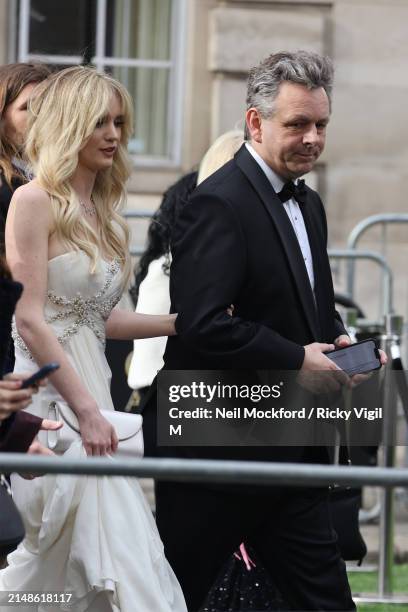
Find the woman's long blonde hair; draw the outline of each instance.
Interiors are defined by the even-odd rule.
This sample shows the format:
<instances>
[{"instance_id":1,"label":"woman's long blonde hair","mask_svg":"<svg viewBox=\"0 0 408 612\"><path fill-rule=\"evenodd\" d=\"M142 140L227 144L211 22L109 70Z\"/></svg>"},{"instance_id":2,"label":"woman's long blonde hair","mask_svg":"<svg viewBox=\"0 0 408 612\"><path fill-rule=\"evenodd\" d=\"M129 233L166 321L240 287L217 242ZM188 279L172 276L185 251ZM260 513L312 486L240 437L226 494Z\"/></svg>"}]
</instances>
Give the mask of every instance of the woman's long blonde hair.
<instances>
[{"instance_id":1,"label":"woman's long blonde hair","mask_svg":"<svg viewBox=\"0 0 408 612\"><path fill-rule=\"evenodd\" d=\"M244 132L236 129L225 132L216 139L204 155L200 164L197 181L197 186L226 163L231 160L244 142Z\"/></svg>"},{"instance_id":2,"label":"woman's long blonde hair","mask_svg":"<svg viewBox=\"0 0 408 612\"><path fill-rule=\"evenodd\" d=\"M127 150L127 144L133 125L132 102L127 90L116 80L89 67L79 66L65 69L52 75L38 87L29 107L29 129L27 138L26 153L31 163L38 183L50 196L55 219L57 235L68 248L85 252L91 259L91 273L95 272L98 255L120 260L124 273L124 287L130 278L131 268L129 249L129 228L119 212L125 201L125 185L130 173L130 162ZM123 120L121 138L110 169L98 171L92 195L95 204L100 232L99 237L82 213L78 197L73 188L70 181L78 165L78 155L98 124L108 113L112 95L116 95L120 101Z\"/></svg>"}]
</instances>

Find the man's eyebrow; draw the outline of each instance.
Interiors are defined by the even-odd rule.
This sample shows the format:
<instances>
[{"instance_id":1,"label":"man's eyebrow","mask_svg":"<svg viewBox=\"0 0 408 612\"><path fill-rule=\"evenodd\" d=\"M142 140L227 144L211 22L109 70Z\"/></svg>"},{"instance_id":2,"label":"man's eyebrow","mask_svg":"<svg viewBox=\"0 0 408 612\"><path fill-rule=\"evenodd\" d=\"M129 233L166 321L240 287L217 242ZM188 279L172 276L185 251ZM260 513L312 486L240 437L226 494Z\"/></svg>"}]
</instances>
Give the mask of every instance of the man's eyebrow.
<instances>
[{"instance_id":1,"label":"man's eyebrow","mask_svg":"<svg viewBox=\"0 0 408 612\"><path fill-rule=\"evenodd\" d=\"M302 122L309 122L311 121L311 117L306 115L295 115L295 116L288 118L283 122L287 124ZM318 120L318 123L328 123L330 118L329 116L322 118Z\"/></svg>"},{"instance_id":2,"label":"man's eyebrow","mask_svg":"<svg viewBox=\"0 0 408 612\"><path fill-rule=\"evenodd\" d=\"M296 115L290 117L285 120L285 123L307 122L309 122L311 118L305 115Z\"/></svg>"}]
</instances>

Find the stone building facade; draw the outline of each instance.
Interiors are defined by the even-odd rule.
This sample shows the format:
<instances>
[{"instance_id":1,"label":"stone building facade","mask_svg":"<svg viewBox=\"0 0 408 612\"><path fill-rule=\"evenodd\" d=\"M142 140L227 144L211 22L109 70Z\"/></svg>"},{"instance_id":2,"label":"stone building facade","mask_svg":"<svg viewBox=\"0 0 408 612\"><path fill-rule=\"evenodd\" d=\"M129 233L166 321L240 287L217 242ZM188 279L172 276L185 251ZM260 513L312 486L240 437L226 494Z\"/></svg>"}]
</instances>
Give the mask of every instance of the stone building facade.
<instances>
[{"instance_id":1,"label":"stone building facade","mask_svg":"<svg viewBox=\"0 0 408 612\"><path fill-rule=\"evenodd\" d=\"M222 132L243 125L246 74L249 68L271 52L283 49L309 49L331 55L336 67L333 115L328 130L328 143L311 183L317 185L325 203L329 221L330 247L345 247L348 235L357 222L370 215L388 212L407 213L405 188L408 171L407 117L408 113L408 41L406 26L408 22L408 2L404 0L118 0L94 0L97 27L109 27L109 18L103 22L101 10L139 11L134 18L138 28L144 17L153 35L158 28L169 36L169 56L161 55L149 64L132 60L119 70L168 69L168 89L156 89L156 100L161 90L169 104L168 108L156 105L154 97L144 102L162 117L167 113L166 136L171 142L162 146L173 155L149 156L138 155L136 142L134 171L129 187L130 194L129 207L155 209L164 189L181 174L197 164L212 140ZM29 51L23 35L47 7L47 0L0 0L0 63L24 58L22 47ZM385 248L381 242L382 235L378 229L371 231L361 243L362 248L383 249L396 275L395 286L396 310L408 318L408 277L405 272L408 249L408 225L387 229ZM356 298L371 317L377 317L381 292L379 274L376 265L363 263L358 265ZM342 286L343 266L334 264L336 281ZM148 4L157 11L154 22L151 14L143 16ZM149 116L153 132L159 119ZM60 11L68 0L58 0ZM124 34L122 29L117 37L123 44ZM138 40L142 38L143 28L138 33ZM132 39L132 29L126 33Z\"/></svg>"}]
</instances>

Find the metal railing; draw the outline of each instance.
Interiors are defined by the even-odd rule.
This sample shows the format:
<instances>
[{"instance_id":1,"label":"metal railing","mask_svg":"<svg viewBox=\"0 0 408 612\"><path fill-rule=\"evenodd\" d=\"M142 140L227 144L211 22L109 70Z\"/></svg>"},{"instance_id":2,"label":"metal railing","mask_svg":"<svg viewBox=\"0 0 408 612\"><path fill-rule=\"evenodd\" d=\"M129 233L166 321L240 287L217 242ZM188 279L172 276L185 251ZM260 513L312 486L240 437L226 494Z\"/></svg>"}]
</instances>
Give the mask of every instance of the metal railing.
<instances>
[{"instance_id":1,"label":"metal railing","mask_svg":"<svg viewBox=\"0 0 408 612\"><path fill-rule=\"evenodd\" d=\"M320 465L256 462L161 458L126 459L108 458L90 458L75 460L64 457L33 456L17 453L0 453L0 472L17 472L41 475L50 474L68 474L98 476L153 477L160 480L202 482L218 482L245 485L251 484L265 486L271 485L294 486L328 486L334 483L339 485L352 486L370 485L384 487L386 492L397 486L408 487L408 468L394 468ZM408 598L384 591L380 581L380 593L374 596L354 596L355 601L362 603L384 602L390 604L408 603Z\"/></svg>"},{"instance_id":2,"label":"metal railing","mask_svg":"<svg viewBox=\"0 0 408 612\"><path fill-rule=\"evenodd\" d=\"M365 484L385 487L408 486L408 468L394 468L301 464L215 460L161 458L126 459L112 458L89 458L76 460L63 457L36 456L18 453L0 453L0 472L6 473L15 472L30 473L39 475L50 474L66 474L102 476L152 477L161 480L201 482L220 482L234 484L241 484L299 486L328 486L334 483L349 486L357 486Z\"/></svg>"},{"instance_id":3,"label":"metal railing","mask_svg":"<svg viewBox=\"0 0 408 612\"><path fill-rule=\"evenodd\" d=\"M385 213L367 217L357 224L350 233L347 244L348 249L355 250L360 239L366 231L376 225L382 225L385 231L386 226L390 224L404 224L408 223L408 213ZM354 261L350 261L348 266L347 277L347 292L352 299L354 296L354 290L355 270ZM384 247L385 242L384 237L382 241Z\"/></svg>"},{"instance_id":4,"label":"metal railing","mask_svg":"<svg viewBox=\"0 0 408 612\"><path fill-rule=\"evenodd\" d=\"M373 251L358 251L351 249L329 249L328 254L329 258L336 259L343 259L348 260L354 265L355 260L359 259L362 260L373 261L381 267L382 273L382 281L383 287L382 298L383 296L380 318L394 312L393 301L393 276L392 271L385 258L381 255Z\"/></svg>"}]
</instances>

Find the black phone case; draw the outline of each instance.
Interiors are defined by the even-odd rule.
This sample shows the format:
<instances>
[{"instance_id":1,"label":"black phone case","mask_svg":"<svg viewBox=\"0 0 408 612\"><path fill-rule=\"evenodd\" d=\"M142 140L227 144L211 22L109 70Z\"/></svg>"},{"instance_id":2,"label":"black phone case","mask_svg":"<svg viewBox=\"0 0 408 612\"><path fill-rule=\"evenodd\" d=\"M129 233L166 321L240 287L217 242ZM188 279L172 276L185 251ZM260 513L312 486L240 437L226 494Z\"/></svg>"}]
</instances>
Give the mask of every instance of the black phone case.
<instances>
[{"instance_id":1,"label":"black phone case","mask_svg":"<svg viewBox=\"0 0 408 612\"><path fill-rule=\"evenodd\" d=\"M361 373L365 373L382 368L381 364L378 346L375 340L371 338L367 339L343 348L324 353L344 371L349 375L353 375ZM368 343L373 343L373 359L368 361L361 355L360 359L357 358L356 351L358 351L358 347ZM348 354L350 358L346 358Z\"/></svg>"}]
</instances>

